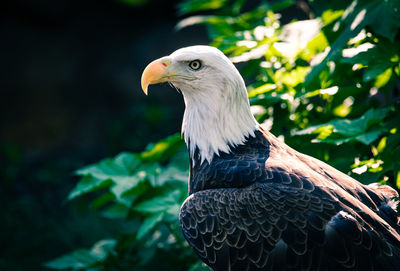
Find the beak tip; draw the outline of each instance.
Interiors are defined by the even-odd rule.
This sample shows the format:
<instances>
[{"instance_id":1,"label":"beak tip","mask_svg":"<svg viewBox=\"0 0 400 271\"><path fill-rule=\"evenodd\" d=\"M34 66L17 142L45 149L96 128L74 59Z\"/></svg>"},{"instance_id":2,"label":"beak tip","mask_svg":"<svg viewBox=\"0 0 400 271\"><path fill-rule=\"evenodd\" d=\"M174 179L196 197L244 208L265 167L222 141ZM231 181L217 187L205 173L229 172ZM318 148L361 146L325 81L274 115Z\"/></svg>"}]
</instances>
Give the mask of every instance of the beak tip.
<instances>
[{"instance_id":1,"label":"beak tip","mask_svg":"<svg viewBox=\"0 0 400 271\"><path fill-rule=\"evenodd\" d=\"M164 58L163 58L152 61L147 67L146 67L142 74L141 81L141 87L143 91L147 96L148 94L148 87L149 85L167 81L165 79L165 78L168 73L166 69L168 67L164 65L169 65L169 60Z\"/></svg>"},{"instance_id":2,"label":"beak tip","mask_svg":"<svg viewBox=\"0 0 400 271\"><path fill-rule=\"evenodd\" d=\"M142 77L141 84L142 91L146 94L144 95L148 95L148 91L149 81L148 83L146 79L145 81Z\"/></svg>"},{"instance_id":3,"label":"beak tip","mask_svg":"<svg viewBox=\"0 0 400 271\"><path fill-rule=\"evenodd\" d=\"M142 90L147 97L148 94L148 85L142 85Z\"/></svg>"}]
</instances>

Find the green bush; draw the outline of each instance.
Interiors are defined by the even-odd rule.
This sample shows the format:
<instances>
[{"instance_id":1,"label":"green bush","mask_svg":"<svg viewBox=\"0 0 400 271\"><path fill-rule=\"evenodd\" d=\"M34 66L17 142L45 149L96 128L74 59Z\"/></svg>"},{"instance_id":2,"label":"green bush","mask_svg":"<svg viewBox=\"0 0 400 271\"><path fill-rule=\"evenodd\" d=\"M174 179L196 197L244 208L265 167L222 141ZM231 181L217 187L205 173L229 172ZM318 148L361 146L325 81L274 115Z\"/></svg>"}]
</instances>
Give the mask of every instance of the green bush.
<instances>
[{"instance_id":1,"label":"green bush","mask_svg":"<svg viewBox=\"0 0 400 271\"><path fill-rule=\"evenodd\" d=\"M311 6L302 6L306 15L315 19L293 21L287 24L281 25L279 11L293 5L293 1L282 1L271 4L263 2L250 11L242 12L245 1L187 0L179 4L179 14L197 14L183 20L177 25L178 29L195 24L205 24L213 44L231 57L233 62L242 63L241 72L248 82L249 98L257 120L268 128L274 134L283 138L287 144L300 151L316 157L349 174L364 183L379 182L400 188L400 117L399 113L400 87L400 19L400 0L379 1L334 1L334 5L319 0L310 1ZM105 239L98 242L90 249L80 249L45 264L52 269L95 270L157 270L161 264L163 270L199 270L205 268L197 259L182 237L178 221L179 208L187 195L188 161L187 152L181 137L177 134L148 147L145 152L137 154L123 153L77 171L82 178L67 198L84 197L93 209L108 218L125 221L125 230L116 234L116 239Z\"/></svg>"}]
</instances>

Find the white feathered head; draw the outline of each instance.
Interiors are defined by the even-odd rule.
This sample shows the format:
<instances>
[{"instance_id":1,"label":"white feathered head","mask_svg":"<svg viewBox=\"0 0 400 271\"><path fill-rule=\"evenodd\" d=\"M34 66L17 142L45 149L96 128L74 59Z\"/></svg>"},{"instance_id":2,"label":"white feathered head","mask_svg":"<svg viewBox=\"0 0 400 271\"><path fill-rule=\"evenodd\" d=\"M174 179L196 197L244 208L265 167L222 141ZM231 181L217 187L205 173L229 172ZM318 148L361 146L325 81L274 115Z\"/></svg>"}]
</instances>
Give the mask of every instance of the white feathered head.
<instances>
[{"instance_id":1,"label":"white feathered head","mask_svg":"<svg viewBox=\"0 0 400 271\"><path fill-rule=\"evenodd\" d=\"M243 144L247 136L254 136L257 123L251 113L244 82L239 72L228 58L219 50L210 46L193 46L180 49L170 55L156 60L150 63L143 72L141 83L143 91L147 94L148 85L164 82L169 82L175 87L181 90L184 97L186 107L182 126L182 130L192 158L194 157L196 148L198 148L201 160L211 162L214 155L218 155L220 151L229 152L231 147L239 144Z\"/></svg>"}]
</instances>

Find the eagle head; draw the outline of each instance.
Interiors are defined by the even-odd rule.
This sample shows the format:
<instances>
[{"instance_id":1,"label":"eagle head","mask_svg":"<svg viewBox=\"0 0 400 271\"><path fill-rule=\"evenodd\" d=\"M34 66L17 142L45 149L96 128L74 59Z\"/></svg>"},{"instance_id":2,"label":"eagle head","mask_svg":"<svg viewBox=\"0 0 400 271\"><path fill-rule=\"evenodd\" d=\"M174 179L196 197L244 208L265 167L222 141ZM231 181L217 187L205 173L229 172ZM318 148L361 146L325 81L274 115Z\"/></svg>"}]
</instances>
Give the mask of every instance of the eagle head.
<instances>
[{"instance_id":1,"label":"eagle head","mask_svg":"<svg viewBox=\"0 0 400 271\"><path fill-rule=\"evenodd\" d=\"M247 136L253 136L258 124L251 113L244 80L230 60L217 48L209 46L192 46L179 49L170 55L153 61L144 70L141 81L143 91L147 94L148 85L164 82L168 82L181 91L183 95L186 107L182 125L182 131L192 159L198 153L201 162L207 161L211 162L212 158L222 152L229 152L231 147L245 143Z\"/></svg>"}]
</instances>

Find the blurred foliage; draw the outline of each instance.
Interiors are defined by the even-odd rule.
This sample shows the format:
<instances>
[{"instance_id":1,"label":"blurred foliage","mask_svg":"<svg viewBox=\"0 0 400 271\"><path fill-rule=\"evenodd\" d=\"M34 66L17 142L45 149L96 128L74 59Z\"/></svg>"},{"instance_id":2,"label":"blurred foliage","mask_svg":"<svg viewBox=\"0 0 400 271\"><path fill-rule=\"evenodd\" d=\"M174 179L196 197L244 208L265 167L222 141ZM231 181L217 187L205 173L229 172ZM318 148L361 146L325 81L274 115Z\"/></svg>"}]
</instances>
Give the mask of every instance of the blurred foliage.
<instances>
[{"instance_id":1,"label":"blurred foliage","mask_svg":"<svg viewBox=\"0 0 400 271\"><path fill-rule=\"evenodd\" d=\"M300 151L316 157L349 174L364 183L378 182L400 187L400 123L399 112L400 90L400 46L399 30L400 0L374 1L336 1L332 3L319 0L310 1L310 6L303 8L310 20L295 20L287 24L281 25L279 11L293 5L293 1L287 0L270 3L262 1L256 7L246 11L246 1L186 0L178 5L179 14L196 14L179 22L177 29L196 24L206 24L212 45L218 47L236 63L242 63L241 73L250 83L248 87L250 101L257 120L278 136L283 137L286 143ZM98 242L90 249L80 249L47 263L46 266L54 269L93 270L156 270L162 264L162 270L200 270L206 268L198 262L181 235L178 220L179 209L187 194L188 159L181 135L175 135L150 146L140 154L123 153L77 171L82 178L68 196L69 200L79 197L86 198L93 209L110 219L125 221L130 226L128 231L116 233L114 239L105 239Z\"/></svg>"}]
</instances>

